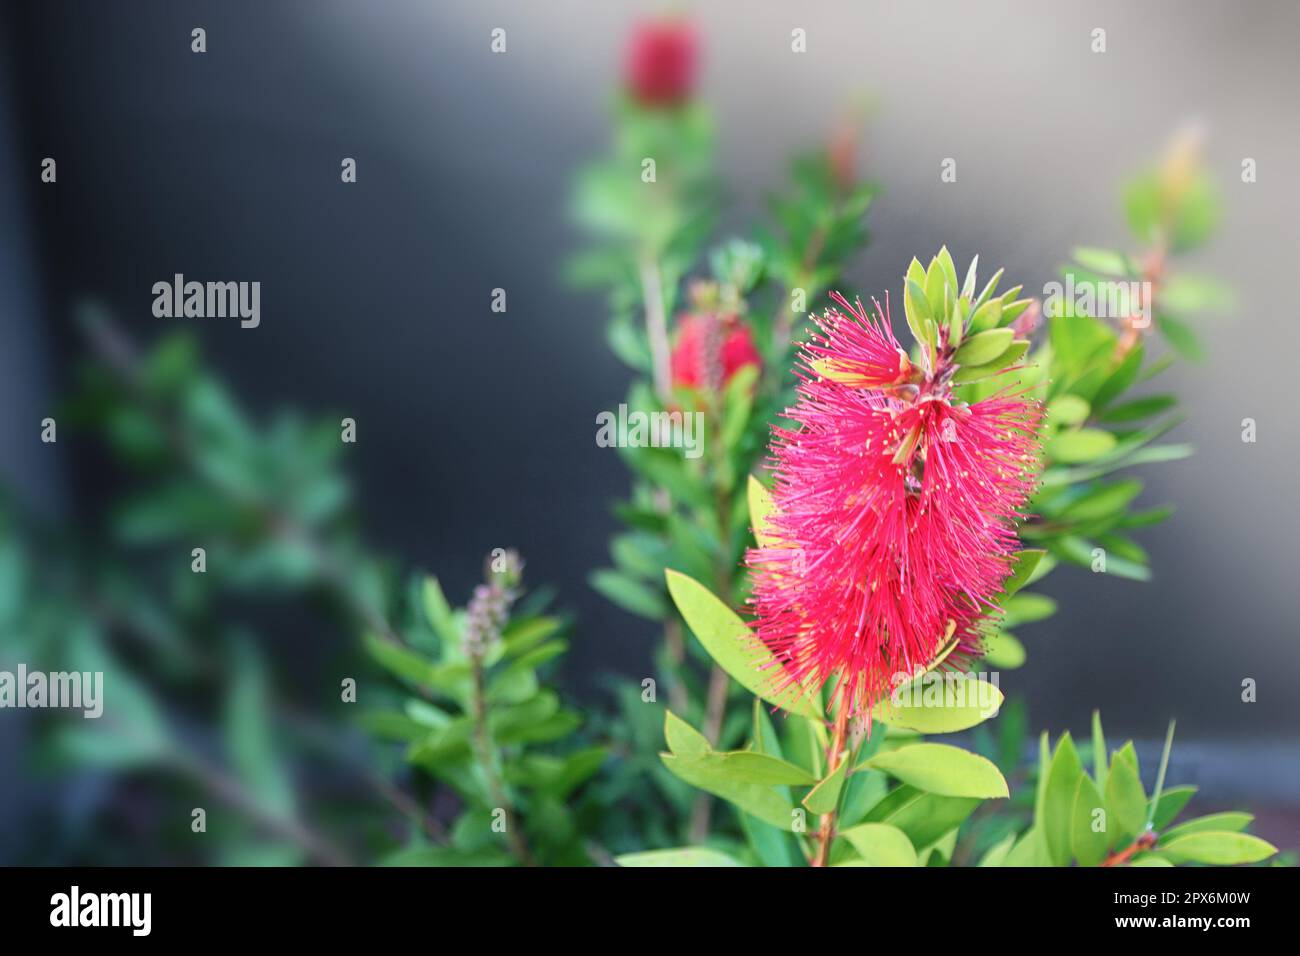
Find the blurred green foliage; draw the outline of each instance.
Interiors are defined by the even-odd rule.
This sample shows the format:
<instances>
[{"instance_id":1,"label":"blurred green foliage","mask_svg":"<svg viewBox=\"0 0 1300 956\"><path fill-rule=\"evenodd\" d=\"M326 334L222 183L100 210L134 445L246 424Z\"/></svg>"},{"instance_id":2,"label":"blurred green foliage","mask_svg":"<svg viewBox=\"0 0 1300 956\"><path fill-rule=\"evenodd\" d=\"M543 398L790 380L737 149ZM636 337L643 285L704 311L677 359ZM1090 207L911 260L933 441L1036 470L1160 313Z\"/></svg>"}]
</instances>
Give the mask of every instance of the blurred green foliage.
<instances>
[{"instance_id":1,"label":"blurred green foliage","mask_svg":"<svg viewBox=\"0 0 1300 956\"><path fill-rule=\"evenodd\" d=\"M79 317L93 349L58 420L57 443L114 492L103 512L79 513L66 526L39 519L9 493L0 514L0 660L41 670L103 671L105 704L101 719L71 720L61 712L29 713L24 774L64 797L35 807L19 861L97 863L341 864L395 859L413 864L501 860L503 843L484 807L480 768L457 743L465 728L463 666L447 636L464 618L446 608L435 580L414 574L408 587L390 563L369 553L357 531L345 477L346 422L282 412L265 425L254 423L200 361L193 340L176 336L140 353L101 312L89 307ZM540 613L547 594L520 606L489 666L487 691L494 763L511 791L523 794L539 862L586 862L579 821L565 803L600 763L602 748L571 746L559 757L537 745L571 736L580 721L537 676L564 649L565 620ZM393 672L420 695L411 697L389 679ZM393 754L384 740L408 741L405 753Z\"/></svg>"}]
</instances>

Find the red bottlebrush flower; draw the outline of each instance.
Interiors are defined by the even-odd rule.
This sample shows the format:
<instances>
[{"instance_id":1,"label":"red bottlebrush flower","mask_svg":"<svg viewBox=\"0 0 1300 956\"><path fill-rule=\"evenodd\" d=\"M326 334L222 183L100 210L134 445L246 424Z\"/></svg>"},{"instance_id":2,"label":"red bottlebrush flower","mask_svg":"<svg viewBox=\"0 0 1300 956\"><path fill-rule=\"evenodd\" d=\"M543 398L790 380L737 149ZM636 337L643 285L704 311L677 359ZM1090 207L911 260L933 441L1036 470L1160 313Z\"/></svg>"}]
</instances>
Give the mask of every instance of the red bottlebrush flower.
<instances>
[{"instance_id":1,"label":"red bottlebrush flower","mask_svg":"<svg viewBox=\"0 0 1300 956\"><path fill-rule=\"evenodd\" d=\"M686 20L645 21L636 26L630 40L625 62L627 88L635 99L647 106L672 106L684 101L693 91L697 62L697 41L693 26Z\"/></svg>"},{"instance_id":2,"label":"red bottlebrush flower","mask_svg":"<svg viewBox=\"0 0 1300 956\"><path fill-rule=\"evenodd\" d=\"M903 383L912 375L912 366L906 353L894 337L886 317L878 312L874 319L863 310L855 310L839 293L832 293L833 300L855 316L856 322L841 322L833 326L826 323L819 323L826 337L814 340L804 347L804 354L810 359L812 371L819 376L830 378L840 383L862 388L878 388Z\"/></svg>"},{"instance_id":3,"label":"red bottlebrush flower","mask_svg":"<svg viewBox=\"0 0 1300 956\"><path fill-rule=\"evenodd\" d=\"M723 316L708 313L684 316L679 324L677 341L671 355L672 384L710 392L718 392L744 365L762 366L762 359L755 345L750 328L735 316Z\"/></svg>"},{"instance_id":4,"label":"red bottlebrush flower","mask_svg":"<svg viewBox=\"0 0 1300 956\"><path fill-rule=\"evenodd\" d=\"M969 406L952 397L951 364L922 372L908 363L890 329L888 313L877 304L875 317L835 296L847 313L832 309L818 322L819 332L803 349L797 403L785 413L796 427L775 429L770 452L775 473L774 506L766 534L775 543L749 551L756 633L784 666L777 683L819 686L838 676L837 694L852 713L866 711L893 689L894 674L910 675L934 660L952 629L957 639L956 662L978 654L984 627L1018 549L1015 524L1034 486L1041 409L1038 403L1005 391Z\"/></svg>"}]
</instances>

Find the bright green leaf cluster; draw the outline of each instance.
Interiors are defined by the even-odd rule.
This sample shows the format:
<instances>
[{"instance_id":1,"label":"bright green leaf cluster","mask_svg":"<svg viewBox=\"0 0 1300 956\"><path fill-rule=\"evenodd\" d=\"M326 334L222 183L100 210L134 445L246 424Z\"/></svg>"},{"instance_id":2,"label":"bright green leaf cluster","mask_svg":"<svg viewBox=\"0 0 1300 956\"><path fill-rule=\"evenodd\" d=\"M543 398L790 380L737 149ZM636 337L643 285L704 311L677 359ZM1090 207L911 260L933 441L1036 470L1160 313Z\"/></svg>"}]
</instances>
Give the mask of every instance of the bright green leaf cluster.
<instances>
[{"instance_id":1,"label":"bright green leaf cluster","mask_svg":"<svg viewBox=\"0 0 1300 956\"><path fill-rule=\"evenodd\" d=\"M1094 714L1091 746L1094 771L1089 773L1068 732L1058 740L1055 750L1049 750L1047 735L1043 734L1033 823L1000 858L1003 866L1121 865L1144 866L1195 863L1226 865L1262 862L1277 851L1265 841L1241 832L1253 819L1246 813L1219 813L1170 826L1195 791L1194 787L1163 788L1163 774L1168 761L1168 743L1154 793L1146 793L1132 741L1108 755L1099 716Z\"/></svg>"},{"instance_id":2,"label":"bright green leaf cluster","mask_svg":"<svg viewBox=\"0 0 1300 956\"><path fill-rule=\"evenodd\" d=\"M421 836L389 861L411 866L427 850L434 865L480 865L543 861L570 865L587 862L577 838L579 823L569 806L573 794L599 770L606 756L606 747L562 745L579 728L582 718L539 678L539 671L566 651L564 620L532 611L517 613L479 658L464 646L465 612L451 609L436 578L428 577L412 592L420 610L404 633L406 643L396 643L391 636L369 635L365 645L372 659L401 683L385 692L383 705L370 707L360 721L376 738L401 744L404 760L455 792L463 806L449 830L450 844L425 846ZM492 822L505 803L514 813L504 826L521 828L525 843L511 843Z\"/></svg>"}]
</instances>

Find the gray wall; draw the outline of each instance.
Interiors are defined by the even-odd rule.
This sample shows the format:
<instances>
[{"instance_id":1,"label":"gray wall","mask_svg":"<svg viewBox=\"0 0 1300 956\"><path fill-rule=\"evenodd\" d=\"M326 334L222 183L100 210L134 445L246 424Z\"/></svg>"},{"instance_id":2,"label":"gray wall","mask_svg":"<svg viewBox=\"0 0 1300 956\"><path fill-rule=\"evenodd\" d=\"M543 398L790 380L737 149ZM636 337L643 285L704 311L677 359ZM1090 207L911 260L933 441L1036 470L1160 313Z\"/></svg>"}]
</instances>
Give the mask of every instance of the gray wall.
<instances>
[{"instance_id":1,"label":"gray wall","mask_svg":"<svg viewBox=\"0 0 1300 956\"><path fill-rule=\"evenodd\" d=\"M586 685L600 669L645 673L654 630L607 606L583 584L614 527L605 505L626 486L617 456L592 444L594 414L620 399L627 376L604 348L600 302L562 291L555 277L561 253L574 240L561 215L571 170L605 144L604 114L632 13L657 5L567 2L134 4L130 20L100 4L41 3L11 18L21 49L13 82L27 104L0 159L30 175L43 154L61 158L58 194L31 194L35 229L20 243L4 216L5 409L0 460L6 475L34 476L27 418L42 406L42 362L61 374L74 350L67 309L80 296L100 297L141 334L154 334L149 284L174 272L263 281L262 329L204 328L207 353L255 407L346 408L366 424L359 484L366 518L380 545L442 573L463 598L484 552L504 542L522 547L535 577L556 582L581 621L570 677ZM886 189L869 216L874 240L849 277L863 294L896 289L908 259L948 244L961 264L973 254L1039 289L1073 245L1124 242L1117 187L1187 120L1202 120L1229 212L1219 240L1192 264L1229 281L1240 295L1236 318L1206 326L1210 361L1168 374L1190 416L1174 435L1199 447L1193 461L1149 468L1145 503L1176 502L1176 518L1145 537L1158 576L1149 586L1064 570L1046 588L1063 602L1059 617L1023 631L1031 662L1003 683L1028 698L1033 725L1085 729L1090 708L1100 705L1113 732L1157 737L1173 715L1183 738L1251 740L1300 737L1294 571L1296 434L1290 398L1298 336L1291 305L1300 192L1295 184L1298 6L1289 3L736 3L699 6L708 59L703 91L717 112L735 224L749 221L791 152L822 136L851 95L871 90L882 104L869 129L864 169ZM21 274L38 249L46 269L47 311ZM338 188L339 157L359 158L359 186ZM509 314L494 317L486 307L492 286L509 289ZM207 27L210 53L189 54L189 28ZM488 55L488 31L508 29L509 54ZM1237 181L1242 156L1258 159L1259 183ZM1241 678L1259 680L1259 703L1239 703ZM808 55L789 52L792 27L808 30ZM958 183L940 184L938 162L958 159ZM1258 444L1240 443L1240 420L1258 419ZM1092 27L1108 29L1108 53L1089 52ZM94 476L79 474L76 494L94 498Z\"/></svg>"}]
</instances>

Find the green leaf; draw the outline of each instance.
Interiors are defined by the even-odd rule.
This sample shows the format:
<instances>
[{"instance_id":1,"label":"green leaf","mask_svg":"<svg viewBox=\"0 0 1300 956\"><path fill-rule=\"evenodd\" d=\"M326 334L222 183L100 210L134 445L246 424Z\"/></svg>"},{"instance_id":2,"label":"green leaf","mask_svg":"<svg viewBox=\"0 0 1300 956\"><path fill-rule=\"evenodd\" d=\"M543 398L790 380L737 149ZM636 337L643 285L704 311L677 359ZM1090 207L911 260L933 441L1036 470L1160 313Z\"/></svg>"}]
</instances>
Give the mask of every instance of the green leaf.
<instances>
[{"instance_id":1,"label":"green leaf","mask_svg":"<svg viewBox=\"0 0 1300 956\"><path fill-rule=\"evenodd\" d=\"M1163 789L1169 761L1172 751L1176 722L1171 720L1168 726L1167 733L1158 769L1153 797L1149 802L1149 808L1146 820L1146 826L1153 827L1152 821Z\"/></svg>"},{"instance_id":2,"label":"green leaf","mask_svg":"<svg viewBox=\"0 0 1300 956\"><path fill-rule=\"evenodd\" d=\"M516 618L509 622L502 632L502 647L503 657L510 658L525 655L562 628L562 622L554 618L547 617Z\"/></svg>"},{"instance_id":3,"label":"green leaf","mask_svg":"<svg viewBox=\"0 0 1300 956\"><path fill-rule=\"evenodd\" d=\"M598 745L585 748L567 754L559 760L555 773L539 788L548 795L563 800L574 790L595 775L608 757L608 747Z\"/></svg>"},{"instance_id":4,"label":"green leaf","mask_svg":"<svg viewBox=\"0 0 1300 956\"><path fill-rule=\"evenodd\" d=\"M1119 364L1102 382L1093 396L1092 403L1095 408L1102 409L1134 384L1141 369L1145 350L1140 342L1134 348L1130 349Z\"/></svg>"},{"instance_id":5,"label":"green leaf","mask_svg":"<svg viewBox=\"0 0 1300 956\"><path fill-rule=\"evenodd\" d=\"M779 541L768 532L770 517L776 508L770 491L750 474L747 485L747 494L751 526L756 540L760 547L776 547Z\"/></svg>"},{"instance_id":6,"label":"green leaf","mask_svg":"<svg viewBox=\"0 0 1300 956\"><path fill-rule=\"evenodd\" d=\"M1097 787L1101 792L1105 792L1108 768L1107 749L1099 712L1094 709L1091 722L1094 774Z\"/></svg>"},{"instance_id":7,"label":"green leaf","mask_svg":"<svg viewBox=\"0 0 1300 956\"><path fill-rule=\"evenodd\" d=\"M851 844L863 863L869 866L886 867L913 867L918 865L916 852L907 836L898 827L877 823L864 823L843 831L839 834Z\"/></svg>"},{"instance_id":8,"label":"green leaf","mask_svg":"<svg viewBox=\"0 0 1300 956\"><path fill-rule=\"evenodd\" d=\"M517 704L525 702L536 694L539 688L539 684L535 671L529 668L520 668L513 666L499 672L488 681L486 696L489 704Z\"/></svg>"},{"instance_id":9,"label":"green leaf","mask_svg":"<svg viewBox=\"0 0 1300 956\"><path fill-rule=\"evenodd\" d=\"M1097 787L1086 773L1080 773L1073 803L1070 831L1070 848L1075 859L1083 866L1090 867L1098 865L1105 857L1108 846L1108 822L1105 818L1105 806ZM1094 830L1094 819L1098 810L1102 811L1101 820L1107 824L1101 831Z\"/></svg>"},{"instance_id":10,"label":"green leaf","mask_svg":"<svg viewBox=\"0 0 1300 956\"><path fill-rule=\"evenodd\" d=\"M1154 395L1135 399L1106 409L1099 415L1100 420L1111 423L1124 423L1133 422L1156 415L1171 409L1177 405L1177 399L1171 395Z\"/></svg>"},{"instance_id":11,"label":"green leaf","mask_svg":"<svg viewBox=\"0 0 1300 956\"><path fill-rule=\"evenodd\" d=\"M419 653L394 642L374 634L367 634L364 640L367 651L376 662L395 675L420 686L427 686L434 667L433 663Z\"/></svg>"},{"instance_id":12,"label":"green leaf","mask_svg":"<svg viewBox=\"0 0 1300 956\"><path fill-rule=\"evenodd\" d=\"M1136 754L1130 741L1113 756L1105 789L1105 800L1108 813L1108 829L1112 835L1112 845L1119 836L1138 836L1145 826L1147 811L1147 800L1138 769Z\"/></svg>"},{"instance_id":13,"label":"green leaf","mask_svg":"<svg viewBox=\"0 0 1300 956\"><path fill-rule=\"evenodd\" d=\"M999 321L1002 326L1009 326L1027 310L1029 306L1033 304L1035 300L1031 299L1016 299L1023 286L1017 286L1002 295L1002 313Z\"/></svg>"},{"instance_id":14,"label":"green leaf","mask_svg":"<svg viewBox=\"0 0 1300 956\"><path fill-rule=\"evenodd\" d=\"M438 581L435 577L427 577L424 581L422 593L425 615L430 626L442 642L454 645L459 642L460 637L453 613L446 599Z\"/></svg>"},{"instance_id":15,"label":"green leaf","mask_svg":"<svg viewBox=\"0 0 1300 956\"><path fill-rule=\"evenodd\" d=\"M929 343L931 340L927 333L926 322L932 318L925 290L915 281L910 278L906 281L904 299L905 312L907 323L916 341L923 344Z\"/></svg>"},{"instance_id":16,"label":"green leaf","mask_svg":"<svg viewBox=\"0 0 1300 956\"><path fill-rule=\"evenodd\" d=\"M390 711L375 711L362 714L358 719L358 723L369 733L382 739L409 742L424 738L430 732L430 727L404 714Z\"/></svg>"},{"instance_id":17,"label":"green leaf","mask_svg":"<svg viewBox=\"0 0 1300 956\"><path fill-rule=\"evenodd\" d=\"M1226 831L1200 831L1186 834L1161 845L1157 853L1174 862L1190 862L1221 866L1260 862L1275 854L1278 850L1273 845L1253 835Z\"/></svg>"},{"instance_id":18,"label":"green leaf","mask_svg":"<svg viewBox=\"0 0 1300 956\"><path fill-rule=\"evenodd\" d=\"M1204 356L1204 351L1197 335L1190 325L1167 314L1158 314L1156 321L1157 327L1172 347L1185 358L1192 361L1199 361Z\"/></svg>"},{"instance_id":19,"label":"green leaf","mask_svg":"<svg viewBox=\"0 0 1300 956\"><path fill-rule=\"evenodd\" d=\"M1014 832L1009 834L1003 839L988 849L980 859L977 865L979 867L995 867L1002 866L1016 842L1018 836Z\"/></svg>"},{"instance_id":20,"label":"green leaf","mask_svg":"<svg viewBox=\"0 0 1300 956\"><path fill-rule=\"evenodd\" d=\"M667 610L661 596L642 583L620 572L608 569L600 569L590 574L589 583L592 588L625 611L655 621L661 620L665 615Z\"/></svg>"},{"instance_id":21,"label":"green leaf","mask_svg":"<svg viewBox=\"0 0 1300 956\"><path fill-rule=\"evenodd\" d=\"M1009 867L1047 867L1052 865L1047 849L1045 839L1041 829L1036 826L1029 828L1007 855L1002 865Z\"/></svg>"},{"instance_id":22,"label":"green leaf","mask_svg":"<svg viewBox=\"0 0 1300 956\"><path fill-rule=\"evenodd\" d=\"M958 298L953 302L951 314L949 321L949 341L955 347L961 344L965 328L970 312L969 300L962 298Z\"/></svg>"},{"instance_id":23,"label":"green leaf","mask_svg":"<svg viewBox=\"0 0 1300 956\"><path fill-rule=\"evenodd\" d=\"M1098 484L1067 507L1062 515L1075 522L1088 522L1104 519L1121 512L1139 495L1143 487L1143 483L1135 478L1103 484Z\"/></svg>"},{"instance_id":24,"label":"green leaf","mask_svg":"<svg viewBox=\"0 0 1300 956\"><path fill-rule=\"evenodd\" d=\"M960 288L958 283L955 265L950 253L944 245L937 254L936 259L942 274L949 297L957 298Z\"/></svg>"},{"instance_id":25,"label":"green leaf","mask_svg":"<svg viewBox=\"0 0 1300 956\"><path fill-rule=\"evenodd\" d=\"M868 760L865 765L885 772L907 784L937 795L954 797L1001 798L1009 796L1006 781L996 766L986 758L949 745L930 743L920 743L881 753Z\"/></svg>"},{"instance_id":26,"label":"green leaf","mask_svg":"<svg viewBox=\"0 0 1300 956\"><path fill-rule=\"evenodd\" d=\"M1005 697L996 686L966 674L929 672L902 686L878 703L873 710L873 718L895 729L914 731L925 734L953 733L975 726L997 714Z\"/></svg>"},{"instance_id":27,"label":"green leaf","mask_svg":"<svg viewBox=\"0 0 1300 956\"><path fill-rule=\"evenodd\" d=\"M1128 258L1121 252L1104 249L1085 247L1076 247L1072 252L1072 257L1081 265L1090 270L1107 275L1118 276L1130 276L1132 272Z\"/></svg>"},{"instance_id":28,"label":"green leaf","mask_svg":"<svg viewBox=\"0 0 1300 956\"><path fill-rule=\"evenodd\" d=\"M946 298L946 274L937 256L931 262L927 270L924 289L929 308L929 316L937 326L947 317Z\"/></svg>"},{"instance_id":29,"label":"green leaf","mask_svg":"<svg viewBox=\"0 0 1300 956\"><path fill-rule=\"evenodd\" d=\"M1039 737L1039 755L1036 779L1035 802L1035 817L1040 818L1044 815L1043 809L1046 789L1052 756L1049 734L1044 730Z\"/></svg>"},{"instance_id":30,"label":"green leaf","mask_svg":"<svg viewBox=\"0 0 1300 956\"><path fill-rule=\"evenodd\" d=\"M1219 281L1210 277L1182 274L1169 277L1160 290L1160 304L1181 314L1204 311L1225 312L1234 308L1235 298L1232 289Z\"/></svg>"},{"instance_id":31,"label":"green leaf","mask_svg":"<svg viewBox=\"0 0 1300 956\"><path fill-rule=\"evenodd\" d=\"M725 449L734 450L743 435L751 416L755 386L760 371L756 365L750 364L740 367L726 384L724 399L723 444Z\"/></svg>"},{"instance_id":32,"label":"green leaf","mask_svg":"<svg viewBox=\"0 0 1300 956\"><path fill-rule=\"evenodd\" d=\"M817 814L831 813L837 807L840 794L846 774L849 761L844 758L833 772L818 783L805 797L803 802L810 812Z\"/></svg>"},{"instance_id":33,"label":"green leaf","mask_svg":"<svg viewBox=\"0 0 1300 956\"><path fill-rule=\"evenodd\" d=\"M754 698L752 705L752 735L753 747L759 752L780 758L784 757L779 737L768 713L761 700Z\"/></svg>"},{"instance_id":34,"label":"green leaf","mask_svg":"<svg viewBox=\"0 0 1300 956\"><path fill-rule=\"evenodd\" d=\"M1168 827L1187 805L1191 798L1197 791L1197 787L1190 785L1184 785L1165 789L1158 801L1152 819L1152 825L1158 831Z\"/></svg>"},{"instance_id":35,"label":"green leaf","mask_svg":"<svg viewBox=\"0 0 1300 956\"><path fill-rule=\"evenodd\" d=\"M625 573L638 578L658 579L668 560L670 549L666 542L659 536L642 531L633 532L617 535L610 542L610 552L617 567Z\"/></svg>"},{"instance_id":36,"label":"green leaf","mask_svg":"<svg viewBox=\"0 0 1300 956\"><path fill-rule=\"evenodd\" d=\"M1000 298L994 298L980 304L975 310L969 323L969 330L971 334L976 334L986 330L995 329L1000 325L1002 310L1002 302Z\"/></svg>"},{"instance_id":37,"label":"green leaf","mask_svg":"<svg viewBox=\"0 0 1300 956\"><path fill-rule=\"evenodd\" d=\"M982 306L991 301L995 301L1001 304L1001 297L993 298L1005 270L1000 267L990 279L978 297L974 299L972 304L974 309L979 310Z\"/></svg>"},{"instance_id":38,"label":"green leaf","mask_svg":"<svg viewBox=\"0 0 1300 956\"><path fill-rule=\"evenodd\" d=\"M961 798L947 797L925 792L909 785L903 785L886 794L866 815L866 822L887 823L903 831L915 846L927 846L964 822L980 801L976 798Z\"/></svg>"},{"instance_id":39,"label":"green leaf","mask_svg":"<svg viewBox=\"0 0 1300 956\"><path fill-rule=\"evenodd\" d=\"M739 815L742 829L748 842L762 866L786 868L804 865L804 859L795 836L792 832L781 830L742 811Z\"/></svg>"},{"instance_id":40,"label":"green leaf","mask_svg":"<svg viewBox=\"0 0 1300 956\"><path fill-rule=\"evenodd\" d=\"M1008 628L1044 620L1052 616L1056 611L1057 606L1054 600L1042 594L1021 592L1006 600L1003 605L1005 613L1002 624Z\"/></svg>"},{"instance_id":41,"label":"green leaf","mask_svg":"<svg viewBox=\"0 0 1300 956\"><path fill-rule=\"evenodd\" d=\"M1061 737L1049 767L1040 810L1036 822L1042 830L1050 858L1055 866L1067 866L1070 860L1073 811L1080 779L1083 774L1081 763L1069 732Z\"/></svg>"},{"instance_id":42,"label":"green leaf","mask_svg":"<svg viewBox=\"0 0 1300 956\"><path fill-rule=\"evenodd\" d=\"M810 786L817 783L817 778L801 767L781 759L752 751L710 751L702 753L682 753L677 755L699 768L701 772L740 784L752 784L762 786Z\"/></svg>"},{"instance_id":43,"label":"green leaf","mask_svg":"<svg viewBox=\"0 0 1300 956\"><path fill-rule=\"evenodd\" d=\"M759 819L783 830L790 830L793 809L789 802L770 786L739 782L718 771L718 762L709 760L716 754L680 756L661 753L660 759L668 770L689 784L728 801Z\"/></svg>"},{"instance_id":44,"label":"green leaf","mask_svg":"<svg viewBox=\"0 0 1300 956\"><path fill-rule=\"evenodd\" d=\"M1045 453L1052 461L1064 464L1074 464L1092 461L1111 451L1116 445L1116 438L1113 433L1096 428L1085 428L1059 433L1046 444Z\"/></svg>"},{"instance_id":45,"label":"green leaf","mask_svg":"<svg viewBox=\"0 0 1300 956\"><path fill-rule=\"evenodd\" d=\"M977 254L972 259L960 292L961 297L969 300L973 300L976 293L975 290L978 274L978 262L979 258Z\"/></svg>"},{"instance_id":46,"label":"green leaf","mask_svg":"<svg viewBox=\"0 0 1300 956\"><path fill-rule=\"evenodd\" d=\"M56 728L56 752L80 768L100 767L119 772L167 759L175 747L162 711L145 684L141 682L95 638L83 630L73 641L67 657L78 662L78 668L86 672L103 674L100 691L103 710L100 718L59 722Z\"/></svg>"},{"instance_id":47,"label":"green leaf","mask_svg":"<svg viewBox=\"0 0 1300 956\"><path fill-rule=\"evenodd\" d=\"M1049 423L1059 426L1068 427L1079 425L1087 419L1091 411L1090 403L1078 396L1066 394L1053 399L1048 406L1047 413L1047 419Z\"/></svg>"},{"instance_id":48,"label":"green leaf","mask_svg":"<svg viewBox=\"0 0 1300 956\"><path fill-rule=\"evenodd\" d=\"M838 826L846 828L864 820L868 811L880 801L888 791L889 781L885 774L875 771L864 771L856 773L850 772L841 796L837 822ZM886 734L881 734L877 738L882 744ZM872 745L869 743L861 749L865 750Z\"/></svg>"},{"instance_id":49,"label":"green leaf","mask_svg":"<svg viewBox=\"0 0 1300 956\"><path fill-rule=\"evenodd\" d=\"M721 851L700 847L681 847L683 848L648 851L620 855L615 857L615 862L621 867L738 867L743 865Z\"/></svg>"},{"instance_id":50,"label":"green leaf","mask_svg":"<svg viewBox=\"0 0 1300 956\"><path fill-rule=\"evenodd\" d=\"M958 368L953 377L953 384L967 384L997 375L1018 362L1028 352L1029 342L1021 340L1013 340L1009 347L993 361L983 365L969 365Z\"/></svg>"},{"instance_id":51,"label":"green leaf","mask_svg":"<svg viewBox=\"0 0 1300 956\"><path fill-rule=\"evenodd\" d=\"M698 581L669 568L665 573L669 591L685 621L716 663L734 679L752 693L778 706L800 715L817 718L818 714L810 700L794 686L779 692L771 685L781 671L774 657L736 614Z\"/></svg>"},{"instance_id":52,"label":"green leaf","mask_svg":"<svg viewBox=\"0 0 1300 956\"><path fill-rule=\"evenodd\" d=\"M1253 815L1245 812L1228 811L1204 816L1187 821L1166 831L1160 838L1159 845L1164 846L1188 834L1207 831L1241 832L1254 820Z\"/></svg>"},{"instance_id":53,"label":"green leaf","mask_svg":"<svg viewBox=\"0 0 1300 956\"><path fill-rule=\"evenodd\" d=\"M669 710L665 714L664 736L670 751L679 755L696 755L710 752L712 748L707 738Z\"/></svg>"},{"instance_id":54,"label":"green leaf","mask_svg":"<svg viewBox=\"0 0 1300 956\"><path fill-rule=\"evenodd\" d=\"M1021 642L1011 632L1002 630L994 633L985 640L983 658L992 667L1004 670L1012 670L1023 666L1027 658L1026 650Z\"/></svg>"},{"instance_id":55,"label":"green leaf","mask_svg":"<svg viewBox=\"0 0 1300 956\"><path fill-rule=\"evenodd\" d=\"M1046 554L1045 549L1026 549L1017 552L1014 556L1015 561L1010 574L1003 585L1003 593L1009 596L1013 595L1023 587L1028 584L1032 575Z\"/></svg>"},{"instance_id":56,"label":"green leaf","mask_svg":"<svg viewBox=\"0 0 1300 956\"><path fill-rule=\"evenodd\" d=\"M274 816L286 818L293 813L295 805L293 785L281 754L275 748L271 731L275 724L271 712L270 694L263 661L251 644L241 641L236 646L234 676L225 707L225 738L231 765L246 789L262 807Z\"/></svg>"},{"instance_id":57,"label":"green leaf","mask_svg":"<svg viewBox=\"0 0 1300 956\"><path fill-rule=\"evenodd\" d=\"M953 362L961 365L979 366L991 363L1006 352L1015 336L1011 328L996 328L974 334L957 349L953 356Z\"/></svg>"}]
</instances>

